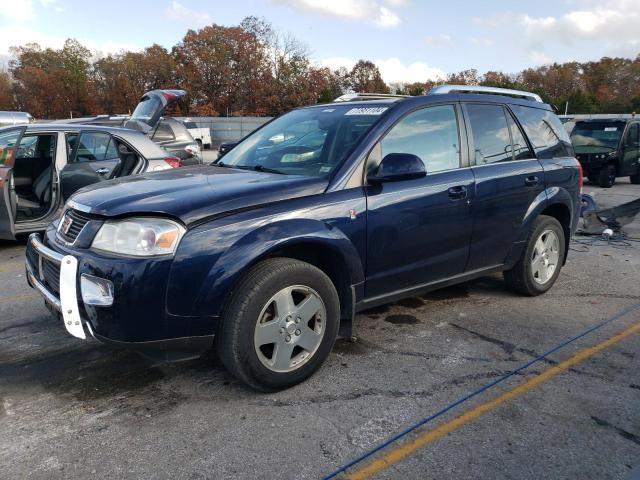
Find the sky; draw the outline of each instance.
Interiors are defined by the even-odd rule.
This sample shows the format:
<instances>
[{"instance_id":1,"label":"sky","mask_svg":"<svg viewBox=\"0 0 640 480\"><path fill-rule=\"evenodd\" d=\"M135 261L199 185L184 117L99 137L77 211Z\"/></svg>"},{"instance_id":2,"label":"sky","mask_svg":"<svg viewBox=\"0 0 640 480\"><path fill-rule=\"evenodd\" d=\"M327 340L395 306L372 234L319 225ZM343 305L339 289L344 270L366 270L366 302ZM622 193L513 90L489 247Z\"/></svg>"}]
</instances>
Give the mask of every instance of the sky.
<instances>
[{"instance_id":1,"label":"sky","mask_svg":"<svg viewBox=\"0 0 640 480\"><path fill-rule=\"evenodd\" d=\"M468 0L230 0L83 0L0 0L0 56L6 59L11 46L34 41L44 46L60 47L66 38L75 37L99 55L123 50L139 50L154 43L170 48L180 40L188 29L196 29L208 24L235 25L248 15L264 17L280 30L290 33L306 44L315 63L335 68L342 66L349 68L360 58L375 61L387 83L422 81L473 67L482 73L493 69L512 74L526 68L555 62L596 60L603 56L622 56L634 58L640 53L640 0Z\"/></svg>"}]
</instances>

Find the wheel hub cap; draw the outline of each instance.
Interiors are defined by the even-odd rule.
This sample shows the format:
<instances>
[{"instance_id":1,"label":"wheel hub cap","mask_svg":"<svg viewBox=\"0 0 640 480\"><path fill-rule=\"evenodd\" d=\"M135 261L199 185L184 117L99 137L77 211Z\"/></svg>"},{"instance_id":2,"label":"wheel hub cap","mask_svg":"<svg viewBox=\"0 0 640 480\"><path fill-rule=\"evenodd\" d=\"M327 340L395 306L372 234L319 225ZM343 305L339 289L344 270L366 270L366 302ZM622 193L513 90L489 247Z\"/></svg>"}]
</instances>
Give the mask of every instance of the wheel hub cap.
<instances>
[{"instance_id":1,"label":"wheel hub cap","mask_svg":"<svg viewBox=\"0 0 640 480\"><path fill-rule=\"evenodd\" d=\"M283 289L273 295L263 308L257 320L254 336L254 345L258 358L264 366L275 372L288 372L298 369L312 358L320 345L325 331L324 324L326 316L326 310L321 298L313 289L305 286L295 285Z\"/></svg>"},{"instance_id":2,"label":"wheel hub cap","mask_svg":"<svg viewBox=\"0 0 640 480\"><path fill-rule=\"evenodd\" d=\"M534 246L531 257L531 272L535 282L542 285L547 283L553 276L557 268L560 256L559 251L559 240L557 234L551 230L545 230L538 238Z\"/></svg>"}]
</instances>

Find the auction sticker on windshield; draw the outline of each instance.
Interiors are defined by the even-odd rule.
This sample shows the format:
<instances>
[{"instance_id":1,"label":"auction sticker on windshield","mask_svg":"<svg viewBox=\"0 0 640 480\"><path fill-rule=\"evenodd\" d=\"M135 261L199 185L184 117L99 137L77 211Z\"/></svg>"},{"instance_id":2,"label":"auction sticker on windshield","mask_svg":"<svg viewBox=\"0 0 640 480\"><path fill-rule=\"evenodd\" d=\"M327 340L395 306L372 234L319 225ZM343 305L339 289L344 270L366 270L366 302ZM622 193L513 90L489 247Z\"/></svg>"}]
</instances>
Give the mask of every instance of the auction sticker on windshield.
<instances>
[{"instance_id":1,"label":"auction sticker on windshield","mask_svg":"<svg viewBox=\"0 0 640 480\"><path fill-rule=\"evenodd\" d=\"M386 111L389 107L361 107L359 108L353 108L346 112L345 115L379 115Z\"/></svg>"}]
</instances>

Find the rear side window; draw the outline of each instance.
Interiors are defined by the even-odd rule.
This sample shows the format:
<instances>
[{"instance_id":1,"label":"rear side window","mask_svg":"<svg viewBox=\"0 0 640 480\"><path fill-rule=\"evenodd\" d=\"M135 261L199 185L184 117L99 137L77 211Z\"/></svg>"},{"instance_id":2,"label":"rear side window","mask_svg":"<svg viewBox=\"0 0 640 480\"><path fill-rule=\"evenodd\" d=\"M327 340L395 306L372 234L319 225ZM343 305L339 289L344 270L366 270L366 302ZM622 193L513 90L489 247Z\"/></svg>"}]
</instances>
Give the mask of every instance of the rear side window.
<instances>
[{"instance_id":1,"label":"rear side window","mask_svg":"<svg viewBox=\"0 0 640 480\"><path fill-rule=\"evenodd\" d=\"M507 111L507 119L512 136L513 152L514 160L531 159L536 157L531 151L519 126L515 122L511 115Z\"/></svg>"},{"instance_id":2,"label":"rear side window","mask_svg":"<svg viewBox=\"0 0 640 480\"><path fill-rule=\"evenodd\" d=\"M153 140L159 142L172 141L175 139L172 128L169 124L164 122L160 122L157 127L153 135Z\"/></svg>"},{"instance_id":3,"label":"rear side window","mask_svg":"<svg viewBox=\"0 0 640 480\"><path fill-rule=\"evenodd\" d=\"M567 133L562 124L555 114L548 110L517 105L511 105L512 109L525 131L531 143L538 158L549 158L569 156L573 156L573 149Z\"/></svg>"},{"instance_id":4,"label":"rear side window","mask_svg":"<svg viewBox=\"0 0 640 480\"><path fill-rule=\"evenodd\" d=\"M460 164L460 151L457 119L454 106L450 105L445 105L421 109L407 115L389 131L380 143L382 158L391 153L409 153L418 156L423 162L428 173L458 168Z\"/></svg>"},{"instance_id":5,"label":"rear side window","mask_svg":"<svg viewBox=\"0 0 640 480\"><path fill-rule=\"evenodd\" d=\"M113 143L110 135L106 133L90 132L85 132L80 135L78 142L75 159L76 162L89 162L107 160L118 158L117 146Z\"/></svg>"},{"instance_id":6,"label":"rear side window","mask_svg":"<svg viewBox=\"0 0 640 480\"><path fill-rule=\"evenodd\" d=\"M475 147L475 164L480 165L508 160L512 160L512 149L510 133L506 115L503 106L497 105L467 104L467 110Z\"/></svg>"}]
</instances>

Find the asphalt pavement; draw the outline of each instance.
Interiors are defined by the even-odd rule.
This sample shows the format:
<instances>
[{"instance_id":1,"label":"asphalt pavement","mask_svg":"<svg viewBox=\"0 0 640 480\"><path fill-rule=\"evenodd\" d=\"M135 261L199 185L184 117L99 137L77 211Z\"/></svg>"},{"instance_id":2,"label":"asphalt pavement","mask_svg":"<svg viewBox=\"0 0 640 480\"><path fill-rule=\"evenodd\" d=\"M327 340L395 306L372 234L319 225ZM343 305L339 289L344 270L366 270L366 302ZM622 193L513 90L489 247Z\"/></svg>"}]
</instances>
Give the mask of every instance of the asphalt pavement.
<instances>
[{"instance_id":1,"label":"asphalt pavement","mask_svg":"<svg viewBox=\"0 0 640 480\"><path fill-rule=\"evenodd\" d=\"M544 295L530 299L506 292L499 274L361 313L355 320L356 342L339 340L325 366L306 383L276 394L261 394L248 390L224 371L214 352L200 359L171 365L152 365L134 353L70 337L26 283L23 267L24 242L0 242L0 478L108 478L201 479L236 478L313 479L323 477L414 423L442 409L594 325L640 303L640 243L634 241L609 243L578 237L555 287ZM433 479L485 478L490 479L537 479L541 478L626 479L638 474L640 466L640 333L629 334L612 343L606 340L640 323L640 310L633 310L573 342L517 374L453 408L403 440L421 438L437 425L455 426L375 472L372 478ZM640 187L623 181L607 191L586 185L603 207L640 197ZM590 356L550 377L545 372L586 351ZM398 452L407 443L395 442L380 454ZM640 239L640 219L627 230ZM536 387L517 390L532 380ZM511 391L503 403L494 400ZM368 462L363 462L349 472L354 473ZM467 414L480 407L481 415Z\"/></svg>"}]
</instances>

